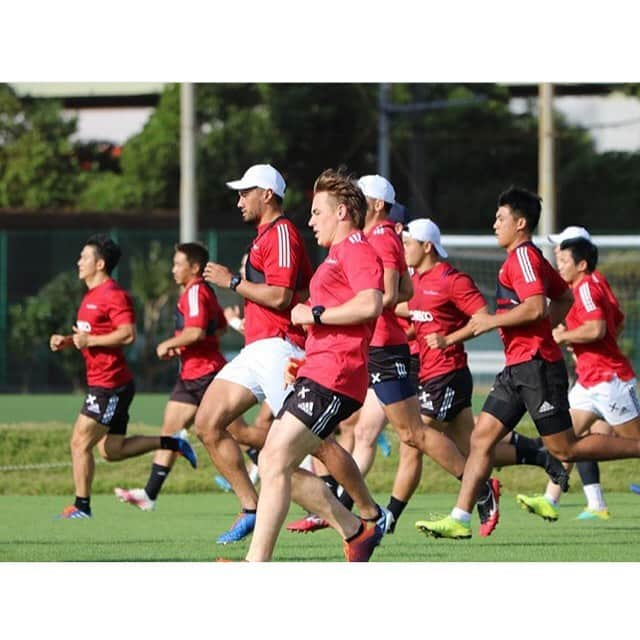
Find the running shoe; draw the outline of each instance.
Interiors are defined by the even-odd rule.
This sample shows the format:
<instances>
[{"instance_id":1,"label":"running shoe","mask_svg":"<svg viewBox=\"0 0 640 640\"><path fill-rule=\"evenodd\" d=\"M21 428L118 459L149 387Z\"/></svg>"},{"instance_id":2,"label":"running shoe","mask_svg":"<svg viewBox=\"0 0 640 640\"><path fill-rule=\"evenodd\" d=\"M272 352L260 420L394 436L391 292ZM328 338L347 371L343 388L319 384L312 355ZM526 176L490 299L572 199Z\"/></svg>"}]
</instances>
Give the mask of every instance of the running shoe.
<instances>
[{"instance_id":1,"label":"running shoe","mask_svg":"<svg viewBox=\"0 0 640 640\"><path fill-rule=\"evenodd\" d=\"M588 520L595 521L593 520L605 521L610 520L611 516L607 508L602 510L598 510L586 508L576 517L576 520L582 520L580 521Z\"/></svg>"},{"instance_id":2,"label":"running shoe","mask_svg":"<svg viewBox=\"0 0 640 640\"><path fill-rule=\"evenodd\" d=\"M383 457L389 457L391 454L391 445L389 440L387 436L384 431L381 431L377 438L377 445L380 449Z\"/></svg>"},{"instance_id":3,"label":"running shoe","mask_svg":"<svg viewBox=\"0 0 640 640\"><path fill-rule=\"evenodd\" d=\"M489 488L489 495L481 502L477 502L476 505L480 520L479 535L483 537L489 536L495 529L499 521L499 508L500 490L501 486L499 481L494 478L489 478L488 482Z\"/></svg>"},{"instance_id":4,"label":"running shoe","mask_svg":"<svg viewBox=\"0 0 640 640\"><path fill-rule=\"evenodd\" d=\"M236 518L229 530L219 536L216 541L216 544L228 544L238 542L240 541L252 533L255 527L256 517L256 513L249 513L241 512Z\"/></svg>"},{"instance_id":5,"label":"running shoe","mask_svg":"<svg viewBox=\"0 0 640 640\"><path fill-rule=\"evenodd\" d=\"M433 521L417 521L414 526L426 535L436 538L467 539L472 537L470 523L460 521L449 516L442 519Z\"/></svg>"},{"instance_id":6,"label":"running shoe","mask_svg":"<svg viewBox=\"0 0 640 640\"><path fill-rule=\"evenodd\" d=\"M228 481L221 475L215 475L214 480L217 485L222 491L227 492L232 492L232 487Z\"/></svg>"},{"instance_id":7,"label":"running shoe","mask_svg":"<svg viewBox=\"0 0 640 640\"><path fill-rule=\"evenodd\" d=\"M197 457L195 452L187 440L181 437L172 436L178 443L178 448L177 452L184 457L185 457L190 464L194 469L197 468Z\"/></svg>"},{"instance_id":8,"label":"running shoe","mask_svg":"<svg viewBox=\"0 0 640 640\"><path fill-rule=\"evenodd\" d=\"M79 509L74 505L70 505L65 507L62 513L56 516L55 515L55 519L89 519L92 517L91 514L85 512Z\"/></svg>"},{"instance_id":9,"label":"running shoe","mask_svg":"<svg viewBox=\"0 0 640 640\"><path fill-rule=\"evenodd\" d=\"M315 514L310 514L300 519L290 523L285 527L289 531L299 533L307 533L316 531L327 528L330 526L328 522Z\"/></svg>"},{"instance_id":10,"label":"running shoe","mask_svg":"<svg viewBox=\"0 0 640 640\"><path fill-rule=\"evenodd\" d=\"M636 484L631 484L629 488L630 488L631 491L637 494L640 494L640 485Z\"/></svg>"},{"instance_id":11,"label":"running shoe","mask_svg":"<svg viewBox=\"0 0 640 640\"><path fill-rule=\"evenodd\" d=\"M131 489L129 490L117 487L114 490L115 495L121 502L130 504L137 507L143 511L151 511L155 509L156 505L156 501L149 498L145 490L141 488Z\"/></svg>"},{"instance_id":12,"label":"running shoe","mask_svg":"<svg viewBox=\"0 0 640 640\"><path fill-rule=\"evenodd\" d=\"M520 494L515 497L519 505L520 504L522 509L539 516L547 521L553 522L558 520L559 512L556 506L550 503L543 495L529 496Z\"/></svg>"},{"instance_id":13,"label":"running shoe","mask_svg":"<svg viewBox=\"0 0 640 640\"><path fill-rule=\"evenodd\" d=\"M549 452L545 450L546 458L544 468L551 481L555 484L559 485L562 491L563 492L567 492L569 488L569 474L560 461Z\"/></svg>"},{"instance_id":14,"label":"running shoe","mask_svg":"<svg viewBox=\"0 0 640 640\"><path fill-rule=\"evenodd\" d=\"M375 523L361 520L363 528L359 534L348 542L345 540L343 544L344 555L348 562L368 562L374 550L379 544L384 534L381 528Z\"/></svg>"}]
</instances>

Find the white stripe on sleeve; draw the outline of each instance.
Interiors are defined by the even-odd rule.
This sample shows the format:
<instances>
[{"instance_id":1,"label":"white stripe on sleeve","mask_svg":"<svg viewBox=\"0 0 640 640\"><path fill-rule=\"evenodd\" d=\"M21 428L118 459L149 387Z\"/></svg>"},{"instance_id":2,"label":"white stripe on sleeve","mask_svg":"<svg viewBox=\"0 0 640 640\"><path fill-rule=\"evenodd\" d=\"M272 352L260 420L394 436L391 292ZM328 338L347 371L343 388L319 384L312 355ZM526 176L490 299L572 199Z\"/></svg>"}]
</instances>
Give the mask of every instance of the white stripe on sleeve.
<instances>
[{"instance_id":1,"label":"white stripe on sleeve","mask_svg":"<svg viewBox=\"0 0 640 640\"><path fill-rule=\"evenodd\" d=\"M587 312L596 311L596 306L593 300L588 281L579 286L579 292L581 300Z\"/></svg>"},{"instance_id":2,"label":"white stripe on sleeve","mask_svg":"<svg viewBox=\"0 0 640 640\"><path fill-rule=\"evenodd\" d=\"M520 247L516 249L518 261L526 282L529 283L535 282L536 276L531 264L529 256L526 247Z\"/></svg>"},{"instance_id":3,"label":"white stripe on sleeve","mask_svg":"<svg viewBox=\"0 0 640 640\"><path fill-rule=\"evenodd\" d=\"M278 266L284 268L291 268L291 255L289 231L287 225L277 225L278 237L278 246L279 250L278 261Z\"/></svg>"},{"instance_id":4,"label":"white stripe on sleeve","mask_svg":"<svg viewBox=\"0 0 640 640\"><path fill-rule=\"evenodd\" d=\"M189 289L188 296L189 317L197 317L199 314L199 300L198 296L199 288L199 284L195 284Z\"/></svg>"}]
</instances>

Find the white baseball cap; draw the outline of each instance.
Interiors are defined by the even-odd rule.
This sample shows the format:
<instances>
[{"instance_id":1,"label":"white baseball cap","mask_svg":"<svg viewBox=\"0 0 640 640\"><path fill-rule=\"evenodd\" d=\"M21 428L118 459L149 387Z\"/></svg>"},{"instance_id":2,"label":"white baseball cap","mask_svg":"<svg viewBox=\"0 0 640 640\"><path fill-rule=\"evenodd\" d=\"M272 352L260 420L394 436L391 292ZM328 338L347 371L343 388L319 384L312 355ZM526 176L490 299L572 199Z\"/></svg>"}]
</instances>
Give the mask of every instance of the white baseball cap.
<instances>
[{"instance_id":1,"label":"white baseball cap","mask_svg":"<svg viewBox=\"0 0 640 640\"><path fill-rule=\"evenodd\" d=\"M385 178L377 174L375 175L366 175L361 177L358 181L358 185L364 194L365 196L376 199L379 199L393 205L395 202L395 190L389 181Z\"/></svg>"},{"instance_id":2,"label":"white baseball cap","mask_svg":"<svg viewBox=\"0 0 640 640\"><path fill-rule=\"evenodd\" d=\"M558 245L567 240L581 238L591 241L591 236L585 228L580 226L569 226L560 233L558 234L550 234L548 237L549 241Z\"/></svg>"},{"instance_id":3,"label":"white baseball cap","mask_svg":"<svg viewBox=\"0 0 640 640\"><path fill-rule=\"evenodd\" d=\"M448 257L448 254L441 245L441 240L439 227L430 219L426 218L417 218L408 223L407 230L403 232L403 235L421 242L431 242L435 247L439 255L443 258Z\"/></svg>"},{"instance_id":4,"label":"white baseball cap","mask_svg":"<svg viewBox=\"0 0 640 640\"><path fill-rule=\"evenodd\" d=\"M258 164L250 167L244 174L240 180L231 181L226 183L228 187L238 191L258 187L264 189L270 189L278 196L283 198L286 188L286 184L280 173L272 166L268 164Z\"/></svg>"}]
</instances>

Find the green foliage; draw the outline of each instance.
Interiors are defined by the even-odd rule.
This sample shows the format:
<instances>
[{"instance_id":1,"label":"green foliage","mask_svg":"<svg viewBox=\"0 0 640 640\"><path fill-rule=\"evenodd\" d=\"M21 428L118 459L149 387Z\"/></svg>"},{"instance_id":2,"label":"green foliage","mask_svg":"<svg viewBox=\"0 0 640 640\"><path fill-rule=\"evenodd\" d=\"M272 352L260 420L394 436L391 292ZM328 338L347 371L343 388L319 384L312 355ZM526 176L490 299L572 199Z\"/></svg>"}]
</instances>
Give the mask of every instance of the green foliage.
<instances>
[{"instance_id":1,"label":"green foliage","mask_svg":"<svg viewBox=\"0 0 640 640\"><path fill-rule=\"evenodd\" d=\"M85 291L84 286L75 272L65 272L57 275L33 296L9 307L9 354L21 363L20 369L23 377L23 387L28 387L33 370L50 360L48 342L50 334L57 333L67 335L72 332L71 328L75 323L77 306ZM76 389L82 385L82 367L80 354L72 347L57 353L50 361L66 379L71 380ZM55 373L51 379L56 379Z\"/></svg>"},{"instance_id":2,"label":"green foliage","mask_svg":"<svg viewBox=\"0 0 640 640\"><path fill-rule=\"evenodd\" d=\"M2 150L0 154L0 206L32 208L65 207L74 205L86 178L82 173L73 152L73 146L69 139L76 129L76 120L63 118L60 103L45 101L37 101L23 106L6 85L0 85L0 138Z\"/></svg>"},{"instance_id":3,"label":"green foliage","mask_svg":"<svg viewBox=\"0 0 640 640\"><path fill-rule=\"evenodd\" d=\"M110 172L103 172L95 175L88 183L86 187L78 197L76 208L87 211L123 211L138 208L142 199L140 184L126 176Z\"/></svg>"}]
</instances>

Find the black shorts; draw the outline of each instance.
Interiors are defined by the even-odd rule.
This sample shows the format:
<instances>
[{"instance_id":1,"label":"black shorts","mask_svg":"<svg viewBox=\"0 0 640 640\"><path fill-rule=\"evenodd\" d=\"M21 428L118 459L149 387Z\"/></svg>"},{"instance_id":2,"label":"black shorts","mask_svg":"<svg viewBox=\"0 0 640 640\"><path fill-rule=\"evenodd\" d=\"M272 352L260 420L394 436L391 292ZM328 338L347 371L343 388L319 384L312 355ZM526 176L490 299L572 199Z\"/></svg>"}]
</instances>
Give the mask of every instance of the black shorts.
<instances>
[{"instance_id":1,"label":"black shorts","mask_svg":"<svg viewBox=\"0 0 640 640\"><path fill-rule=\"evenodd\" d=\"M352 398L335 392L305 377L296 379L293 389L285 399L277 418L281 418L285 411L289 412L307 426L309 430L320 438L325 439L333 432L340 422L346 419L361 407L361 403Z\"/></svg>"},{"instance_id":2,"label":"black shorts","mask_svg":"<svg viewBox=\"0 0 640 640\"><path fill-rule=\"evenodd\" d=\"M541 436L552 435L573 428L569 412L567 371L564 361L549 362L537 357L532 360L522 363L505 367L497 376L482 409L500 420L510 431L516 426L526 411L530 414L537 429Z\"/></svg>"},{"instance_id":3,"label":"black shorts","mask_svg":"<svg viewBox=\"0 0 640 640\"><path fill-rule=\"evenodd\" d=\"M442 422L452 421L464 408L471 407L472 401L473 381L468 366L449 373L425 380L418 385L418 396L421 414Z\"/></svg>"},{"instance_id":4,"label":"black shorts","mask_svg":"<svg viewBox=\"0 0 640 640\"><path fill-rule=\"evenodd\" d=\"M417 391L419 384L419 373L420 365L419 354L410 354L409 365L409 379L411 383L416 390Z\"/></svg>"},{"instance_id":5,"label":"black shorts","mask_svg":"<svg viewBox=\"0 0 640 640\"><path fill-rule=\"evenodd\" d=\"M117 388L89 387L83 406L80 413L107 427L110 434L121 435L126 435L129 418L128 410L135 393L135 382L131 381L125 385Z\"/></svg>"},{"instance_id":6,"label":"black shorts","mask_svg":"<svg viewBox=\"0 0 640 640\"><path fill-rule=\"evenodd\" d=\"M190 380L184 380L179 376L174 387L168 400L172 401L199 406L208 387L215 377L217 372L213 372L202 377Z\"/></svg>"},{"instance_id":7,"label":"black shorts","mask_svg":"<svg viewBox=\"0 0 640 640\"><path fill-rule=\"evenodd\" d=\"M416 394L417 389L409 377L410 365L410 357L408 344L379 347L370 347L369 352L369 361L368 368L370 379L370 386L375 391L376 395L382 404L386 405L401 401Z\"/></svg>"}]
</instances>

